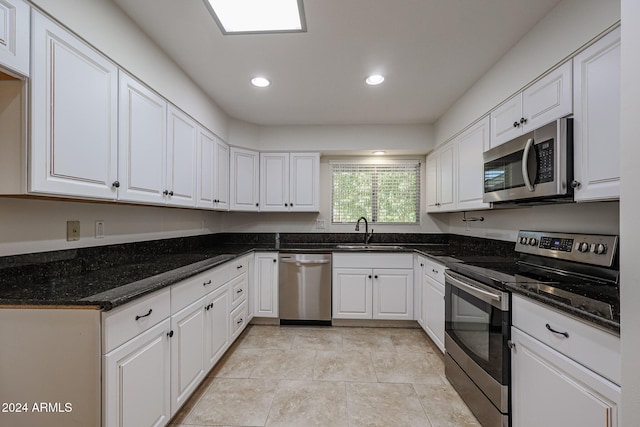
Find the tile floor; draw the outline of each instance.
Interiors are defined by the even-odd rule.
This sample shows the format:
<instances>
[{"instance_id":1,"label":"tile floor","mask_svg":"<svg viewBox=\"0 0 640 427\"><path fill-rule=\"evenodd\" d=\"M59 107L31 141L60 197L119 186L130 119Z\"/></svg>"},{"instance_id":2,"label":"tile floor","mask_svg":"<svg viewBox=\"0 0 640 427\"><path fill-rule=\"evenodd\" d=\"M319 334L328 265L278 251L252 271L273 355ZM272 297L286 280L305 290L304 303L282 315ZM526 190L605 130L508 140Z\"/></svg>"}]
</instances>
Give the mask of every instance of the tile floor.
<instances>
[{"instance_id":1,"label":"tile floor","mask_svg":"<svg viewBox=\"0 0 640 427\"><path fill-rule=\"evenodd\" d=\"M421 329L379 328L268 326L250 325L170 423L172 427L195 426L343 426L347 427L366 426L476 426L480 425L445 378L442 355Z\"/></svg>"}]
</instances>

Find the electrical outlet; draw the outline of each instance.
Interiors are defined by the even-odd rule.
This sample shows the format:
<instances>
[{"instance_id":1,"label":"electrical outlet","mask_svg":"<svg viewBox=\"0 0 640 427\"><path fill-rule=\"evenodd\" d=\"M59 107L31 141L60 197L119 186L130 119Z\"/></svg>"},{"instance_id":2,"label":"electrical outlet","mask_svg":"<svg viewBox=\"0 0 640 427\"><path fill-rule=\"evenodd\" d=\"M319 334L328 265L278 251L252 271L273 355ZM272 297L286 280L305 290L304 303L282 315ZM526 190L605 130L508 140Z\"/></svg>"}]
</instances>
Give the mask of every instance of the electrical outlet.
<instances>
[{"instance_id":1,"label":"electrical outlet","mask_svg":"<svg viewBox=\"0 0 640 427\"><path fill-rule=\"evenodd\" d=\"M323 220L317 220L316 223L316 229L324 229L325 227L325 221Z\"/></svg>"},{"instance_id":2,"label":"electrical outlet","mask_svg":"<svg viewBox=\"0 0 640 427\"><path fill-rule=\"evenodd\" d=\"M80 240L80 221L67 221L67 241L76 241Z\"/></svg>"},{"instance_id":3,"label":"electrical outlet","mask_svg":"<svg viewBox=\"0 0 640 427\"><path fill-rule=\"evenodd\" d=\"M104 238L104 220L96 220L95 223L95 238L98 239Z\"/></svg>"}]
</instances>

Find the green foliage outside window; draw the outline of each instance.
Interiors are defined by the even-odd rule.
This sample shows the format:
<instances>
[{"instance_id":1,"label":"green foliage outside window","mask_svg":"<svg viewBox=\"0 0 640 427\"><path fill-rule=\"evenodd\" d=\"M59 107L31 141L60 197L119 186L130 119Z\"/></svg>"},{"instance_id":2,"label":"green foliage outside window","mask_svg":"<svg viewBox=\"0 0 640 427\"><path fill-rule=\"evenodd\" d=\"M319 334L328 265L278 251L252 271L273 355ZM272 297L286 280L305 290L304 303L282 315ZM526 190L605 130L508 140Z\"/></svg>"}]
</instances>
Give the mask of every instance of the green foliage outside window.
<instances>
[{"instance_id":1,"label":"green foliage outside window","mask_svg":"<svg viewBox=\"0 0 640 427\"><path fill-rule=\"evenodd\" d=\"M345 163L337 162L332 164L333 176L332 203L332 223L354 223L362 216L366 217L370 222L396 224L412 224L419 223L420 196L420 165L416 162L397 162L385 164Z\"/></svg>"}]
</instances>

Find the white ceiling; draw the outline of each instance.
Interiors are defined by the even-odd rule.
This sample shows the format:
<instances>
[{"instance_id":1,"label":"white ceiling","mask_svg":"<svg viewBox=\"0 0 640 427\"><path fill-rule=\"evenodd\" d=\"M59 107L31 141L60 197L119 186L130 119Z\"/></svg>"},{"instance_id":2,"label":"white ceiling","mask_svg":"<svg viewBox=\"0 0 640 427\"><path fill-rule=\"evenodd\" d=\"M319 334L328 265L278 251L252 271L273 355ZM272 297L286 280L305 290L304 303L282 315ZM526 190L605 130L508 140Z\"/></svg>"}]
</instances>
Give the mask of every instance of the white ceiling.
<instances>
[{"instance_id":1,"label":"white ceiling","mask_svg":"<svg viewBox=\"0 0 640 427\"><path fill-rule=\"evenodd\" d=\"M307 33L223 36L201 0L113 0L228 114L234 118L262 125L404 123L433 123L478 79L531 29L559 0L304 0ZM363 83L365 77L372 72L385 74L386 82L373 88ZM272 81L270 88L253 88L248 81L255 75L264 75Z\"/></svg>"}]
</instances>

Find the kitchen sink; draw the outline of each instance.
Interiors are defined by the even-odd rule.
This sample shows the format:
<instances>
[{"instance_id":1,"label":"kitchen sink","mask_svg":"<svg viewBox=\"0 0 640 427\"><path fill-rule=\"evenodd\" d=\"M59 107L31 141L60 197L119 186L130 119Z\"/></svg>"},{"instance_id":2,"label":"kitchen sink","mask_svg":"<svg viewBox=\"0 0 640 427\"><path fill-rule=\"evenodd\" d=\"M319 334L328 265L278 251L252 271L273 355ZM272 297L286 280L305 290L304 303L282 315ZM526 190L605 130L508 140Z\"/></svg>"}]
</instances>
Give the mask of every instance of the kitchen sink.
<instances>
[{"instance_id":1,"label":"kitchen sink","mask_svg":"<svg viewBox=\"0 0 640 427\"><path fill-rule=\"evenodd\" d=\"M361 244L340 244L335 247L338 249L362 250L387 250L391 251L396 250L403 250L404 248L403 246L378 244L379 245Z\"/></svg>"}]
</instances>

